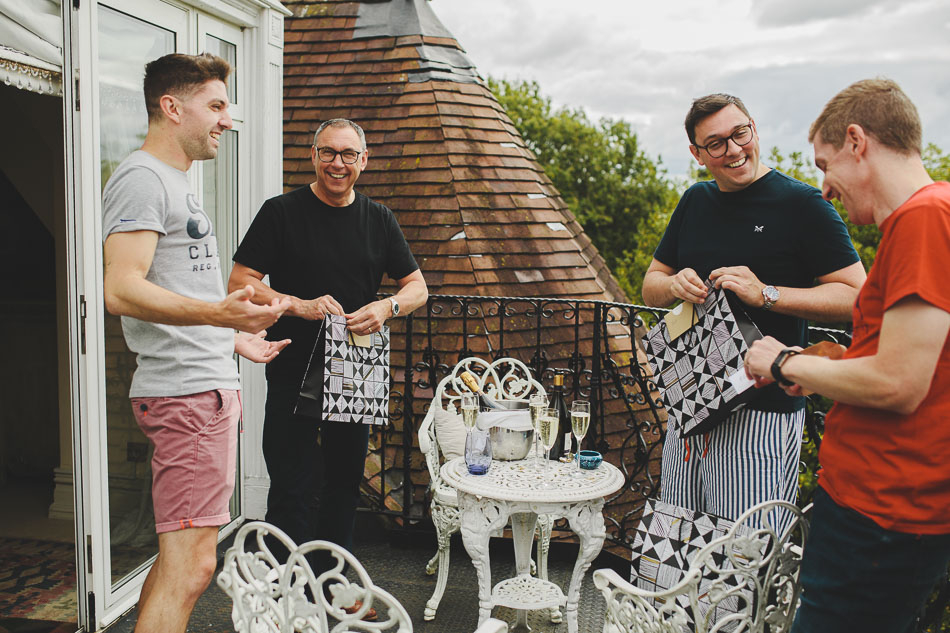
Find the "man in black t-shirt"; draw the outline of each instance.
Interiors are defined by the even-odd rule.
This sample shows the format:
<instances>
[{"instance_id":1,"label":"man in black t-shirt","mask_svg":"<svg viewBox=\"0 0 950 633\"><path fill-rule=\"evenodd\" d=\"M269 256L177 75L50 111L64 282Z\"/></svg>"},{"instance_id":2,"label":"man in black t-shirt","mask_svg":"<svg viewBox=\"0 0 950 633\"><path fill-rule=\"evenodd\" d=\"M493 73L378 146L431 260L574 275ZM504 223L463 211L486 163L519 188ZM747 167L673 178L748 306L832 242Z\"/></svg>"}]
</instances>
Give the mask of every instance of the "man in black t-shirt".
<instances>
[{"instance_id":1,"label":"man in black t-shirt","mask_svg":"<svg viewBox=\"0 0 950 633\"><path fill-rule=\"evenodd\" d=\"M300 386L325 314L345 315L348 329L359 336L375 332L391 317L408 313L425 304L428 297L427 285L391 210L354 191L354 185L367 164L368 154L363 130L350 120L335 119L324 122L316 131L311 155L317 179L311 184L265 201L235 254L228 288L255 287L254 302L289 297L292 306L269 331L269 338L293 341L267 369L268 388L263 433L263 451L271 482L266 520L281 528L298 543L324 538L352 550L352 532L367 449L369 426L359 424L318 421L293 414ZM395 280L399 290L392 298L375 299L384 274ZM269 286L261 280L269 274Z\"/></svg>"},{"instance_id":2,"label":"man in black t-shirt","mask_svg":"<svg viewBox=\"0 0 950 633\"><path fill-rule=\"evenodd\" d=\"M709 171L714 180L695 184L682 195L644 278L642 294L645 304L665 308L679 300L702 304L706 297L705 278L737 295L762 333L800 345L807 345L807 320L847 322L866 274L839 215L818 190L759 163L759 141L754 122L741 100L730 95L714 94L694 100L685 122L692 156ZM682 440L675 429L669 429L664 447L660 497L666 502L734 519L751 506L771 498L796 502L799 453L804 416L804 398L791 398L774 386L764 388L748 405L705 435Z\"/></svg>"}]
</instances>

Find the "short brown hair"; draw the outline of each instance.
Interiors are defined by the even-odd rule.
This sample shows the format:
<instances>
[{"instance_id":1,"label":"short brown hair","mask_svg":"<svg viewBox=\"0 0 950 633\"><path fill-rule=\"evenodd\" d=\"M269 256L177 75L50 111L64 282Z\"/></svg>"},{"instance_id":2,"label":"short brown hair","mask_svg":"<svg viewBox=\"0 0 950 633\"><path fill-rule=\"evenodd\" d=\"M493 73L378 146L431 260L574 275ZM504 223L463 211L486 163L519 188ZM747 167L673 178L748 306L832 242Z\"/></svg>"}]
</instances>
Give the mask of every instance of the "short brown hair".
<instances>
[{"instance_id":1,"label":"short brown hair","mask_svg":"<svg viewBox=\"0 0 950 633\"><path fill-rule=\"evenodd\" d=\"M359 125L352 121L344 118L335 118L322 122L314 134L313 146L316 147L318 137L326 128L343 128L348 127L354 130L358 136L361 145L361 149L365 151L367 148L364 131Z\"/></svg>"},{"instance_id":2,"label":"short brown hair","mask_svg":"<svg viewBox=\"0 0 950 633\"><path fill-rule=\"evenodd\" d=\"M860 125L865 132L887 147L903 154L922 153L922 128L917 109L895 81L884 78L861 80L842 90L830 100L810 127L808 139L812 144L819 134L822 141L839 150L844 143L847 127L852 124Z\"/></svg>"},{"instance_id":3,"label":"short brown hair","mask_svg":"<svg viewBox=\"0 0 950 633\"><path fill-rule=\"evenodd\" d=\"M684 123L690 143L695 145L695 128L701 120L713 114L730 105L734 105L747 116L751 119L751 116L741 100L737 97L723 93L716 93L694 99Z\"/></svg>"},{"instance_id":4,"label":"short brown hair","mask_svg":"<svg viewBox=\"0 0 950 633\"><path fill-rule=\"evenodd\" d=\"M160 118L160 98L165 95L173 95L184 99L206 82L213 80L219 80L226 83L231 70L230 64L225 60L209 53L190 55L175 53L166 55L146 64L144 82L144 94L149 121Z\"/></svg>"}]
</instances>

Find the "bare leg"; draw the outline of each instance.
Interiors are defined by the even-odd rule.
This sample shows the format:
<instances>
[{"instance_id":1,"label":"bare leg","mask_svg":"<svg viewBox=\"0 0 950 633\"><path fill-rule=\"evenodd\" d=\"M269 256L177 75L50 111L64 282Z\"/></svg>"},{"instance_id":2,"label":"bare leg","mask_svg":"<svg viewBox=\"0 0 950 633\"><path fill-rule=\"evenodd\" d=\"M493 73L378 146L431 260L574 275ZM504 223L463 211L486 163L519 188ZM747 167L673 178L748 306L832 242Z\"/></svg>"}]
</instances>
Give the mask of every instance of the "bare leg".
<instances>
[{"instance_id":1,"label":"bare leg","mask_svg":"<svg viewBox=\"0 0 950 633\"><path fill-rule=\"evenodd\" d=\"M135 633L184 633L195 603L209 584L216 566L216 545L218 529L214 527L201 527L159 534L159 554L144 584L138 606L139 613L135 629Z\"/></svg>"}]
</instances>

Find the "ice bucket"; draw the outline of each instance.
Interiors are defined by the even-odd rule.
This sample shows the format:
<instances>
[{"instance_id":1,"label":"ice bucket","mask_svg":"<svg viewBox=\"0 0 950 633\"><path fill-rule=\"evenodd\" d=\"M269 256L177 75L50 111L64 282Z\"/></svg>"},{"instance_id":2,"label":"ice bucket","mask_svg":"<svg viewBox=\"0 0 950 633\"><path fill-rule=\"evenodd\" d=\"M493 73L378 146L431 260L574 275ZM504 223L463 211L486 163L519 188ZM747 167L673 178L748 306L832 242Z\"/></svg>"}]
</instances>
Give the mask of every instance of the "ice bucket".
<instances>
[{"instance_id":1,"label":"ice bucket","mask_svg":"<svg viewBox=\"0 0 950 633\"><path fill-rule=\"evenodd\" d=\"M492 447L492 456L494 460L509 461L523 459L527 456L531 448L534 432L530 427L530 414L528 410L528 402L521 400L504 400L497 403L505 408L505 411L498 410L482 412L479 416L479 426L489 428ZM498 418L504 418L510 421L511 411L517 411L519 430L506 428L505 421ZM502 425L494 424L500 420Z\"/></svg>"}]
</instances>

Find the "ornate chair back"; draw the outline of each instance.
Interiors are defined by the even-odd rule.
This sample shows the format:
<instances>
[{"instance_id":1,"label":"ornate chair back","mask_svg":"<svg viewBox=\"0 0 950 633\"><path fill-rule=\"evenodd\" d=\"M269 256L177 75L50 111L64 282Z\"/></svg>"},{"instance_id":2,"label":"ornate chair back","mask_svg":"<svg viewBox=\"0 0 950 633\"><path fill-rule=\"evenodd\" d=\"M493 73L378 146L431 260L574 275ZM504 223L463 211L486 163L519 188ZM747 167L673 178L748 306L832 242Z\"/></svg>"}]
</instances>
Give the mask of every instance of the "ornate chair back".
<instances>
[{"instance_id":1,"label":"ornate chair back","mask_svg":"<svg viewBox=\"0 0 950 633\"><path fill-rule=\"evenodd\" d=\"M637 587L623 579L612 569L596 570L593 575L594 584L603 594L607 603L604 633L665 633L694 631L698 633L736 631L755 633L788 631L794 618L801 590L799 579L801 556L808 532L808 523L803 512L798 507L783 501L769 501L757 505L744 513L724 536L714 540L697 552L681 580L667 591L648 591ZM790 512L794 520L781 534L768 526L787 523L787 519L776 521L779 516L787 517Z\"/></svg>"}]
</instances>

